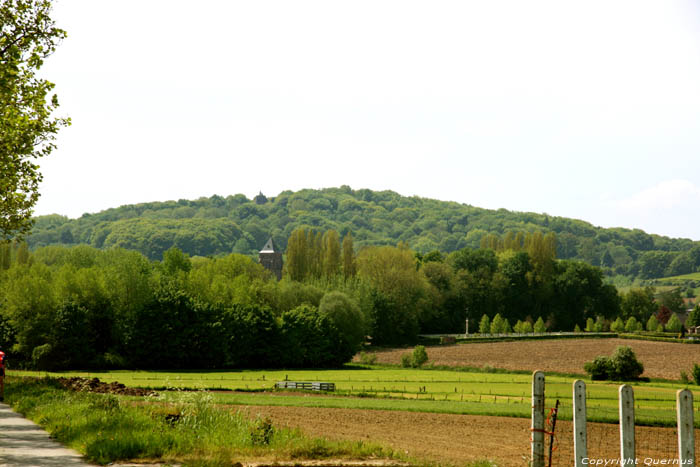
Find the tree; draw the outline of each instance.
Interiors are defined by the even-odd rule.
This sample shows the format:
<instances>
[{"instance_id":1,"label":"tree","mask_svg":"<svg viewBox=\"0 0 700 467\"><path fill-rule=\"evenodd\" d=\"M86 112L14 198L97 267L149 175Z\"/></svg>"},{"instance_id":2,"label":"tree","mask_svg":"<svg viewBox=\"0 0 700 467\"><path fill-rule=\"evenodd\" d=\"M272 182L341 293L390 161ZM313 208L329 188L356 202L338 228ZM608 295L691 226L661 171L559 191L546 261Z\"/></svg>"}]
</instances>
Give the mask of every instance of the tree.
<instances>
[{"instance_id":1,"label":"tree","mask_svg":"<svg viewBox=\"0 0 700 467\"><path fill-rule=\"evenodd\" d=\"M700 326L700 305L696 305L690 313L687 320L686 319L686 324L688 327L695 326Z\"/></svg>"},{"instance_id":2,"label":"tree","mask_svg":"<svg viewBox=\"0 0 700 467\"><path fill-rule=\"evenodd\" d=\"M638 322L634 316L633 316L629 318L625 324L624 329L627 332L632 332L641 331L642 327L641 322Z\"/></svg>"},{"instance_id":3,"label":"tree","mask_svg":"<svg viewBox=\"0 0 700 467\"><path fill-rule=\"evenodd\" d=\"M354 277L356 272L356 266L354 249L353 244L353 237L349 231L345 236L342 241L342 259L343 273L346 279L349 278Z\"/></svg>"},{"instance_id":4,"label":"tree","mask_svg":"<svg viewBox=\"0 0 700 467\"><path fill-rule=\"evenodd\" d=\"M660 305L666 307L672 311L677 313L685 311L685 304L683 299L681 295L680 288L674 288L674 289L667 291L659 293L659 301Z\"/></svg>"},{"instance_id":5,"label":"tree","mask_svg":"<svg viewBox=\"0 0 700 467\"><path fill-rule=\"evenodd\" d=\"M329 278L335 277L340 272L341 256L341 247L338 232L334 230L328 230L323 236L323 271L325 276Z\"/></svg>"},{"instance_id":6,"label":"tree","mask_svg":"<svg viewBox=\"0 0 700 467\"><path fill-rule=\"evenodd\" d=\"M663 324L659 323L655 315L652 315L648 320L646 324L646 327L647 331L651 332L655 332L659 331L663 329Z\"/></svg>"},{"instance_id":7,"label":"tree","mask_svg":"<svg viewBox=\"0 0 700 467\"><path fill-rule=\"evenodd\" d=\"M621 332L625 331L625 325L621 318L619 316L610 326L611 331L616 332Z\"/></svg>"},{"instance_id":8,"label":"tree","mask_svg":"<svg viewBox=\"0 0 700 467\"><path fill-rule=\"evenodd\" d=\"M483 334L487 334L490 333L490 321L489 317L485 314L483 314L479 324L479 333Z\"/></svg>"},{"instance_id":9,"label":"tree","mask_svg":"<svg viewBox=\"0 0 700 467\"><path fill-rule=\"evenodd\" d=\"M539 317L535 323L533 329L535 334L536 333L545 333L547 329L542 317Z\"/></svg>"},{"instance_id":10,"label":"tree","mask_svg":"<svg viewBox=\"0 0 700 467\"><path fill-rule=\"evenodd\" d=\"M493 319L490 326L490 333L493 334L499 334L503 332L504 324L504 323L503 319L500 314L496 314Z\"/></svg>"},{"instance_id":11,"label":"tree","mask_svg":"<svg viewBox=\"0 0 700 467\"><path fill-rule=\"evenodd\" d=\"M32 224L31 216L33 207L39 198L38 187L42 177L35 159L49 155L55 147L54 140L58 129L69 124L69 119L51 117L58 104L57 95L49 96L54 84L36 76L46 58L54 52L57 45L67 34L56 26L50 16L51 0L5 0L0 5L0 172L2 176L0 183L0 241L18 237L28 232Z\"/></svg>"},{"instance_id":12,"label":"tree","mask_svg":"<svg viewBox=\"0 0 700 467\"><path fill-rule=\"evenodd\" d=\"M349 361L358 350L364 341L366 333L363 316L357 304L344 293L337 291L333 291L324 295L320 302L319 309L319 313L329 318L339 332L339 338L335 343L336 351L341 357L342 362Z\"/></svg>"},{"instance_id":13,"label":"tree","mask_svg":"<svg viewBox=\"0 0 700 467\"><path fill-rule=\"evenodd\" d=\"M633 316L638 320L644 322L657 310L657 306L654 301L654 288L650 287L638 288L630 289L627 293L622 295L621 305L622 319L628 319Z\"/></svg>"},{"instance_id":14,"label":"tree","mask_svg":"<svg viewBox=\"0 0 700 467\"><path fill-rule=\"evenodd\" d=\"M674 333L680 332L683 326L680 320L676 314L674 313L668 321L666 325L666 329L671 332L676 332Z\"/></svg>"}]
</instances>

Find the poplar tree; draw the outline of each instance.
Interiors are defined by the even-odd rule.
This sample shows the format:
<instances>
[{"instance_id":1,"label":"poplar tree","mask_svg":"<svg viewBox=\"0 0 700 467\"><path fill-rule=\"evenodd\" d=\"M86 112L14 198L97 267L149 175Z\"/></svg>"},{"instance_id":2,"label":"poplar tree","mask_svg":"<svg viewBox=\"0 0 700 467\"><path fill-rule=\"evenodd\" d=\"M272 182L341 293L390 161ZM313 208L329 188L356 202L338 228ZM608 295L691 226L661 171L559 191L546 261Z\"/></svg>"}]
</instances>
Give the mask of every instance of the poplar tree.
<instances>
[{"instance_id":1,"label":"poplar tree","mask_svg":"<svg viewBox=\"0 0 700 467\"><path fill-rule=\"evenodd\" d=\"M308 273L308 241L306 229L295 229L291 234L289 238L286 253L286 269L289 276L292 280L301 281L307 277Z\"/></svg>"},{"instance_id":2,"label":"poplar tree","mask_svg":"<svg viewBox=\"0 0 700 467\"><path fill-rule=\"evenodd\" d=\"M351 278L355 276L357 270L353 243L353 239L352 235L349 231L343 239L342 244L342 255L343 273L345 278Z\"/></svg>"},{"instance_id":3,"label":"poplar tree","mask_svg":"<svg viewBox=\"0 0 700 467\"><path fill-rule=\"evenodd\" d=\"M336 276L339 272L341 260L341 248L338 231L330 230L323 235L323 268L325 276L329 278Z\"/></svg>"}]
</instances>

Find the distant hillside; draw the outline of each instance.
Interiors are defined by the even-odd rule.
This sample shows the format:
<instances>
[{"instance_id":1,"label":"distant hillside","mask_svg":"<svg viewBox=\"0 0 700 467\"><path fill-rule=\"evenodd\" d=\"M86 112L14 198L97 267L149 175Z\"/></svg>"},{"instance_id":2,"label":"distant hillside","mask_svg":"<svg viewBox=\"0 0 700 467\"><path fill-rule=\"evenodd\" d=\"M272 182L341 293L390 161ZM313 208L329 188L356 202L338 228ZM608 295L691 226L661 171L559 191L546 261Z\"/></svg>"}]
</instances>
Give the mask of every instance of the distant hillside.
<instances>
[{"instance_id":1,"label":"distant hillside","mask_svg":"<svg viewBox=\"0 0 700 467\"><path fill-rule=\"evenodd\" d=\"M354 190L343 187L318 190L284 191L272 199L260 194L252 200L241 194L223 197L217 195L207 198L126 205L72 220L60 215L40 216L27 240L31 248L49 245L82 243L101 248L120 247L137 250L152 259L160 259L164 251L174 245L191 255L209 256L231 253L255 254L270 234L281 248L285 248L290 233L298 227L310 227L320 230L335 229L342 234L352 231L356 246L405 243L422 254L434 250L449 252L466 247L479 248L483 237L493 234L487 243L493 244L494 235L503 236L508 232L531 231L556 232L559 258L580 259L603 268L607 274L648 279L697 272L700 267L700 242L648 234L638 229L600 228L580 220L530 213L483 209L464 204L414 197L405 197L391 191Z\"/></svg>"}]
</instances>

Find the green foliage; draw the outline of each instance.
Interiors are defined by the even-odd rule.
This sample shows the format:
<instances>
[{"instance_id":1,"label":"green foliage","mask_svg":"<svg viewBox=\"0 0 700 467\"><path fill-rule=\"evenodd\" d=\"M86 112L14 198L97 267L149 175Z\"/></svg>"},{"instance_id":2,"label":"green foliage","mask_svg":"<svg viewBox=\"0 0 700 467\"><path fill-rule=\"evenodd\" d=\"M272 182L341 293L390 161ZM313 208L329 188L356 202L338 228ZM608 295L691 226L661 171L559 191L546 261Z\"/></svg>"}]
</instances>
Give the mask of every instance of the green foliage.
<instances>
[{"instance_id":1,"label":"green foliage","mask_svg":"<svg viewBox=\"0 0 700 467\"><path fill-rule=\"evenodd\" d=\"M581 333L582 331L579 325L577 323L574 328L574 332L577 333Z\"/></svg>"},{"instance_id":2,"label":"green foliage","mask_svg":"<svg viewBox=\"0 0 700 467\"><path fill-rule=\"evenodd\" d=\"M502 265L514 289L508 298L509 305L525 311L531 304L532 294L527 294L520 303L515 299L529 281L546 282L556 267L553 258L554 250L560 259L586 261L596 266L605 255L604 273L624 277L662 277L676 257L683 256L696 270L700 263L700 255L694 253L697 242L650 235L638 230L597 228L578 220L502 210L492 211L455 203L412 197L404 197L389 191L378 192L341 187L318 190L285 191L261 204L240 195L122 206L72 220L45 216L39 217L28 241L31 248L65 242L71 238L73 243L84 243L100 248L116 246L138 250L150 259L160 259L164 251L175 245L191 257L224 255L232 252L255 255L270 235L282 250L287 249L287 240L295 229L337 232L344 242L351 231L352 248L340 248L345 277L354 277L352 255L344 256L365 246L394 245L402 241L412 250L425 254L437 249L444 254L469 248L478 249L483 238L485 247L495 246L494 258L504 252L514 253ZM493 316L498 310L489 308L478 311ZM480 268L457 266L473 274ZM524 319L528 312L517 311L516 319ZM559 323L562 328L572 329L572 323ZM600 309L593 313L608 316Z\"/></svg>"},{"instance_id":3,"label":"green foliage","mask_svg":"<svg viewBox=\"0 0 700 467\"><path fill-rule=\"evenodd\" d=\"M692 378L696 385L700 385L700 365L696 363L696 364L693 365L692 372Z\"/></svg>"},{"instance_id":4,"label":"green foliage","mask_svg":"<svg viewBox=\"0 0 700 467\"><path fill-rule=\"evenodd\" d=\"M414 348L412 355L412 359L413 367L418 368L424 365L428 360L428 356L424 346L419 345Z\"/></svg>"},{"instance_id":5,"label":"green foliage","mask_svg":"<svg viewBox=\"0 0 700 467\"><path fill-rule=\"evenodd\" d=\"M652 314L656 313L657 307L654 295L654 289L649 286L644 288L635 288L631 289L621 297L621 303L622 319L628 319L633 316L639 321L646 322Z\"/></svg>"},{"instance_id":6,"label":"green foliage","mask_svg":"<svg viewBox=\"0 0 700 467\"><path fill-rule=\"evenodd\" d=\"M631 333L633 332L642 331L642 323L637 321L635 317L631 316L626 322L624 327L624 331L627 332Z\"/></svg>"},{"instance_id":7,"label":"green foliage","mask_svg":"<svg viewBox=\"0 0 700 467\"><path fill-rule=\"evenodd\" d=\"M487 334L490 333L491 325L489 317L485 314L483 314L481 319L479 323L479 333L483 334Z\"/></svg>"},{"instance_id":8,"label":"green foliage","mask_svg":"<svg viewBox=\"0 0 700 467\"><path fill-rule=\"evenodd\" d=\"M231 465L241 458L273 456L277 458L303 459L368 457L375 458L393 457L391 451L365 442L336 442L318 438L309 438L297 430L275 427L268 418L250 419L244 412L216 406L211 395L199 392L174 393L146 404L123 404L116 396L83 392L75 393L61 389L50 379L34 379L16 378L7 384L6 400L19 412L43 425L57 440L82 453L93 463L105 465L128 459L150 462L157 460L169 464L204 465Z\"/></svg>"},{"instance_id":9,"label":"green foliage","mask_svg":"<svg viewBox=\"0 0 700 467\"><path fill-rule=\"evenodd\" d=\"M534 334L535 333L545 333L547 330L547 328L542 318L543 317L539 317L535 323L533 327Z\"/></svg>"},{"instance_id":10,"label":"green foliage","mask_svg":"<svg viewBox=\"0 0 700 467\"><path fill-rule=\"evenodd\" d=\"M593 327L594 332L601 332L606 331L608 326L603 316L599 315L598 315L594 324Z\"/></svg>"},{"instance_id":11,"label":"green foliage","mask_svg":"<svg viewBox=\"0 0 700 467\"><path fill-rule=\"evenodd\" d=\"M685 305L682 297L680 292L680 288L675 288L670 290L659 293L658 299L659 303L663 307L668 308L672 312L676 312L676 313L685 311Z\"/></svg>"},{"instance_id":12,"label":"green foliage","mask_svg":"<svg viewBox=\"0 0 700 467\"><path fill-rule=\"evenodd\" d=\"M414 348L413 353L402 354L401 359L401 366L404 368L419 368L423 366L428 360L428 356L424 346L419 345Z\"/></svg>"},{"instance_id":13,"label":"green foliage","mask_svg":"<svg viewBox=\"0 0 700 467\"><path fill-rule=\"evenodd\" d=\"M0 243L28 232L32 224L32 209L39 197L38 188L42 177L35 159L49 155L55 147L54 140L59 128L70 123L68 119L51 117L58 104L57 95L50 95L54 84L37 76L38 72L47 57L53 53L60 42L66 35L64 31L56 27L51 17L51 2L47 0L7 0L0 3L0 95L0 171L2 178L0 193Z\"/></svg>"},{"instance_id":14,"label":"green foliage","mask_svg":"<svg viewBox=\"0 0 700 467\"><path fill-rule=\"evenodd\" d=\"M587 362L584 366L584 370L590 375L593 380L602 380L629 381L638 379L644 370L642 363L637 360L636 356L630 347L626 346L619 346L615 351L612 357L598 356L591 362Z\"/></svg>"},{"instance_id":15,"label":"green foliage","mask_svg":"<svg viewBox=\"0 0 700 467\"><path fill-rule=\"evenodd\" d=\"M377 354L373 352L360 352L359 355L359 359L361 364L366 365L375 365L377 361Z\"/></svg>"},{"instance_id":16,"label":"green foliage","mask_svg":"<svg viewBox=\"0 0 700 467\"><path fill-rule=\"evenodd\" d=\"M591 362L586 362L584 365L584 371L590 375L592 380L604 380L609 379L609 376L612 372L612 363L610 358L605 356L598 356Z\"/></svg>"},{"instance_id":17,"label":"green foliage","mask_svg":"<svg viewBox=\"0 0 700 467\"><path fill-rule=\"evenodd\" d=\"M254 446L266 446L270 444L275 431L272 421L269 417L258 417L249 428L251 443Z\"/></svg>"},{"instance_id":18,"label":"green foliage","mask_svg":"<svg viewBox=\"0 0 700 467\"><path fill-rule=\"evenodd\" d=\"M338 352L350 359L357 352L364 341L366 335L364 322L364 318L358 306L352 299L342 292L336 291L325 293L321 301L319 307L319 312L323 315L327 316L331 322L339 332L339 339L336 343L339 349Z\"/></svg>"},{"instance_id":19,"label":"green foliage","mask_svg":"<svg viewBox=\"0 0 700 467\"><path fill-rule=\"evenodd\" d=\"M696 326L700 326L700 303L693 308L688 317L686 321L686 325L687 327Z\"/></svg>"},{"instance_id":20,"label":"green foliage","mask_svg":"<svg viewBox=\"0 0 700 467\"><path fill-rule=\"evenodd\" d=\"M655 316L651 315L647 321L646 326L646 330L652 332L657 332L663 330L663 325L659 323Z\"/></svg>"},{"instance_id":21,"label":"green foliage","mask_svg":"<svg viewBox=\"0 0 700 467\"><path fill-rule=\"evenodd\" d=\"M683 326L680 320L676 314L674 313L668 321L665 327L666 327L667 331L676 333L680 332L683 327Z\"/></svg>"},{"instance_id":22,"label":"green foliage","mask_svg":"<svg viewBox=\"0 0 700 467\"><path fill-rule=\"evenodd\" d=\"M594 318L589 317L586 321L585 331L588 332L594 332L595 330L595 323L593 319Z\"/></svg>"},{"instance_id":23,"label":"green foliage","mask_svg":"<svg viewBox=\"0 0 700 467\"><path fill-rule=\"evenodd\" d=\"M619 316L610 326L610 330L617 333L625 331L625 324Z\"/></svg>"},{"instance_id":24,"label":"green foliage","mask_svg":"<svg viewBox=\"0 0 700 467\"><path fill-rule=\"evenodd\" d=\"M490 333L493 334L498 334L502 333L505 325L504 321L500 314L496 314L493 319L490 326Z\"/></svg>"}]
</instances>

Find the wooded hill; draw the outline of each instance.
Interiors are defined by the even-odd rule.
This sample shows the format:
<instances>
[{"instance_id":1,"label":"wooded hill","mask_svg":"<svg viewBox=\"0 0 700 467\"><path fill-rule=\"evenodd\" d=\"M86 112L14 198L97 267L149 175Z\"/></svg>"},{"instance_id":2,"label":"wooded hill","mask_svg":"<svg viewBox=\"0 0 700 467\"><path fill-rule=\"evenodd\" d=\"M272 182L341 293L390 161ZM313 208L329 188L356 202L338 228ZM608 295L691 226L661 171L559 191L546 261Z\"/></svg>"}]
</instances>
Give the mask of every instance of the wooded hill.
<instances>
[{"instance_id":1,"label":"wooded hill","mask_svg":"<svg viewBox=\"0 0 700 467\"><path fill-rule=\"evenodd\" d=\"M139 251L150 259L161 259L164 252L174 245L191 256L217 256L233 252L255 255L270 235L283 251L293 229L303 227L324 230L335 229L343 236L352 231L356 248L365 245L395 245L402 241L419 254L437 250L446 253L468 247L472 248L487 247L496 249L509 232L555 232L557 241L557 258L578 259L603 268L607 275L647 279L696 272L700 267L700 242L649 234L637 229L601 228L580 220L534 213L484 209L465 204L415 197L402 196L392 191L354 190L347 186L318 190L285 191L274 197L267 198L262 193L252 199L240 194L224 197L216 195L206 198L127 205L72 219L59 215L39 216L27 241L31 249L48 245L86 244L100 248L122 247Z\"/></svg>"}]
</instances>

